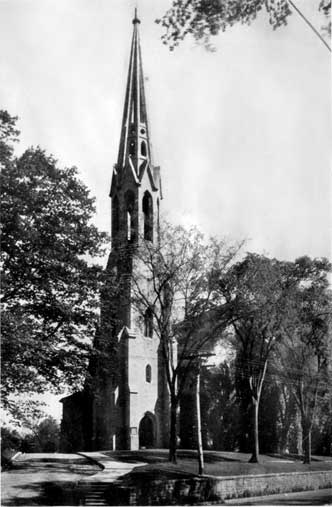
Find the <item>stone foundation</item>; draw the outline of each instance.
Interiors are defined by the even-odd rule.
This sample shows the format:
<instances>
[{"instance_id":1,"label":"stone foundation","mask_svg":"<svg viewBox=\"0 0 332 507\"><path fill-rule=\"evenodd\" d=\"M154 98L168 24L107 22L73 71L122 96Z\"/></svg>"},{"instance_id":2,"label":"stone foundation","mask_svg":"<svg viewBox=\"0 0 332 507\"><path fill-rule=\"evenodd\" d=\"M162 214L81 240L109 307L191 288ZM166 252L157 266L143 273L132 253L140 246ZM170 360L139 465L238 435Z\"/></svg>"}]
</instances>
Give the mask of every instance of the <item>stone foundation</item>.
<instances>
[{"instance_id":1,"label":"stone foundation","mask_svg":"<svg viewBox=\"0 0 332 507\"><path fill-rule=\"evenodd\" d=\"M229 477L210 477L212 491L214 496L224 500L234 498L250 496L259 496L297 491L313 490L332 487L332 470L328 471L300 472L260 475L235 476Z\"/></svg>"},{"instance_id":2,"label":"stone foundation","mask_svg":"<svg viewBox=\"0 0 332 507\"><path fill-rule=\"evenodd\" d=\"M110 505L173 505L207 503L222 503L227 499L244 497L261 496L272 494L309 490L314 490L332 487L332 470L328 471L302 472L260 475L232 476L219 477L209 476L168 479L159 479L145 476L135 477L135 483L126 484L121 481L112 484L106 495Z\"/></svg>"}]
</instances>

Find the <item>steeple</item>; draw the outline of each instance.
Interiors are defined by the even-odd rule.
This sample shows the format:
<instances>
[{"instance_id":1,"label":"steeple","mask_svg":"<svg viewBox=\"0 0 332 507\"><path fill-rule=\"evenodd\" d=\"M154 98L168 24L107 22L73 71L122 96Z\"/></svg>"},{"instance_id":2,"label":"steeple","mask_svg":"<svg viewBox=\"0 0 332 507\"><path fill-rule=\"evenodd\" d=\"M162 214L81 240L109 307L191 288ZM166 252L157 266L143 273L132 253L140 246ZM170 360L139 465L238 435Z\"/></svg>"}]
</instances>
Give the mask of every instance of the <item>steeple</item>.
<instances>
[{"instance_id":1,"label":"steeple","mask_svg":"<svg viewBox=\"0 0 332 507\"><path fill-rule=\"evenodd\" d=\"M121 245L129 239L133 244L140 237L151 239L157 236L157 229L159 222L159 205L162 198L160 168L152 165L151 154L151 147L144 86L144 79L139 34L140 21L136 9L133 21L133 31L124 106L117 163L114 165L112 179L110 195L112 199L112 233L113 245Z\"/></svg>"},{"instance_id":2,"label":"steeple","mask_svg":"<svg viewBox=\"0 0 332 507\"><path fill-rule=\"evenodd\" d=\"M95 350L101 351L103 357L92 355L89 370L93 382L87 383L84 392L75 394L63 400L64 406L63 442L73 443L76 448L88 447L92 449L129 449L136 450L140 447L166 447L168 443L169 397L165 375L164 361L160 342L154 326L154 312L142 297L143 312L131 301L136 280L142 280L142 294L151 287L152 280L146 279L146 267L136 254L139 245L158 245L160 204L161 198L160 168L152 165L145 97L141 54L138 29L140 22L136 9L133 21L133 33L118 158L113 170L111 189L112 215L112 245L106 269L105 284L101 292L100 324L95 340Z\"/></svg>"},{"instance_id":3,"label":"steeple","mask_svg":"<svg viewBox=\"0 0 332 507\"><path fill-rule=\"evenodd\" d=\"M151 151L149 135L144 85L144 79L139 34L139 29L140 21L137 15L137 9L135 9L135 13L133 21L133 32L130 57L125 99L122 122L120 142L117 165L117 169L120 174L129 160L133 166L136 176L139 177L141 165L145 161L151 161Z\"/></svg>"}]
</instances>

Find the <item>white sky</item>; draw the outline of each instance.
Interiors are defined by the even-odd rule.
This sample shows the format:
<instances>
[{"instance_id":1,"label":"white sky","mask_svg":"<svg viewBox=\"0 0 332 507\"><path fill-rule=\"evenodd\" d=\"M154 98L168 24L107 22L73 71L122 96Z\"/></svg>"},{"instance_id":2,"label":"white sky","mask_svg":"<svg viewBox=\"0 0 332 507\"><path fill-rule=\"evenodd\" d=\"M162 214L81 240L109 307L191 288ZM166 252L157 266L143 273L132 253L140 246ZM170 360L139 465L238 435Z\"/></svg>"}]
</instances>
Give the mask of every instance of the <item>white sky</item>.
<instances>
[{"instance_id":1,"label":"white sky","mask_svg":"<svg viewBox=\"0 0 332 507\"><path fill-rule=\"evenodd\" d=\"M293 259L302 254L331 257L331 183L330 174L331 150L331 79L330 54L321 42L294 12L287 27L273 32L263 15L251 27L238 26L215 38L218 52L210 53L189 40L172 53L160 43L162 28L153 21L162 15L171 4L171 0L138 0L146 90L155 164L161 166L164 192L163 208L172 221L198 225L208 234L250 239L246 249L286 259ZM132 29L131 23L135 2L127 0L0 0L0 107L20 117L21 140L20 151L32 145L40 145L66 166L77 165L82 179L97 198L97 226L110 231L110 200L108 196L112 167L116 162ZM297 4L319 29L323 21L317 12L319 0L297 0Z\"/></svg>"}]
</instances>

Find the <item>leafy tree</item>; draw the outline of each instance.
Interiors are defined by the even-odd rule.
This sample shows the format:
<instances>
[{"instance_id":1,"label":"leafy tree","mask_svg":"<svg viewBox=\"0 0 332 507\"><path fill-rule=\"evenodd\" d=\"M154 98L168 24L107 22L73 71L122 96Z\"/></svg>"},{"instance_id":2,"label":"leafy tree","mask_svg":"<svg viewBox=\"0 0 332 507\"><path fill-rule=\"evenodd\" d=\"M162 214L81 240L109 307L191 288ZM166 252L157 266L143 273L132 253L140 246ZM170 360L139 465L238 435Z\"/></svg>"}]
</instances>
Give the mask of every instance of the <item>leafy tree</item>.
<instances>
[{"instance_id":1,"label":"leafy tree","mask_svg":"<svg viewBox=\"0 0 332 507\"><path fill-rule=\"evenodd\" d=\"M17 117L11 117L7 111L0 110L0 166L1 170L7 165L11 162L14 149L12 143L18 142L18 136L20 132L16 127Z\"/></svg>"},{"instance_id":2,"label":"leafy tree","mask_svg":"<svg viewBox=\"0 0 332 507\"><path fill-rule=\"evenodd\" d=\"M232 267L225 276L220 278L219 289L227 305L228 317L235 334L234 344L236 351L236 377L241 379L251 400L252 424L253 431L252 438L252 453L251 462L259 462L259 424L258 420L261 395L269 360L276 343L282 338L284 313L288 310L284 300L287 292L287 286L284 282L283 264L276 260L255 254L247 254L246 258Z\"/></svg>"},{"instance_id":3,"label":"leafy tree","mask_svg":"<svg viewBox=\"0 0 332 507\"><path fill-rule=\"evenodd\" d=\"M0 116L1 148L2 230L1 247L2 283L2 392L4 407L9 410L15 410L15 401L11 401L10 394L43 392L49 389L59 393L65 383L75 387L83 378L91 341L95 331L101 273L101 268L87 260L103 254L102 248L107 234L99 232L90 222L95 211L94 199L90 197L88 189L77 179L77 168L60 169L55 159L39 148L29 148L18 158L14 158L11 142L16 137L15 120L3 111Z\"/></svg>"},{"instance_id":4,"label":"leafy tree","mask_svg":"<svg viewBox=\"0 0 332 507\"><path fill-rule=\"evenodd\" d=\"M293 393L289 386L283 382L278 375L277 381L277 385L279 392L278 415L277 421L278 427L278 451L281 453L289 452L291 448L292 444L290 440L290 434L292 426L294 426L296 419L297 414L296 405Z\"/></svg>"},{"instance_id":5,"label":"leafy tree","mask_svg":"<svg viewBox=\"0 0 332 507\"><path fill-rule=\"evenodd\" d=\"M58 422L54 418L49 416L40 422L36 428L33 428L33 432L36 439L36 443L38 444L38 450L41 452L55 452L58 450L59 446L60 428Z\"/></svg>"},{"instance_id":6,"label":"leafy tree","mask_svg":"<svg viewBox=\"0 0 332 507\"><path fill-rule=\"evenodd\" d=\"M281 398L279 387L270 373L270 364L268 364L266 371L259 402L259 418L258 423L259 445L259 449L261 453L272 452L277 452L279 443L280 433L279 421ZM248 382L248 378L242 367L242 354L240 353L236 359L234 371L236 391L236 398L238 409L238 419L236 440L240 451L248 453L252 451L253 447L254 424L253 411L252 391Z\"/></svg>"},{"instance_id":7,"label":"leafy tree","mask_svg":"<svg viewBox=\"0 0 332 507\"><path fill-rule=\"evenodd\" d=\"M329 379L328 393L318 400L318 405L312 429L312 454L331 456L332 454L332 387L331 389L332 379Z\"/></svg>"},{"instance_id":8,"label":"leafy tree","mask_svg":"<svg viewBox=\"0 0 332 507\"><path fill-rule=\"evenodd\" d=\"M21 437L16 429L11 429L5 426L1 428L1 445L2 449L10 449L17 450L20 448L21 442Z\"/></svg>"},{"instance_id":9,"label":"leafy tree","mask_svg":"<svg viewBox=\"0 0 332 507\"><path fill-rule=\"evenodd\" d=\"M157 23L161 23L165 31L162 40L172 51L190 33L196 41L203 41L206 47L212 48L210 43L211 37L238 23L249 24L256 19L260 11L266 11L269 22L274 29L287 24L288 18L294 9L303 16L293 1L289 0L173 0L172 6ZM318 5L319 9L327 19L327 25L323 28L329 32L331 25L329 18L331 10L331 0L323 0ZM312 25L305 19L315 32L320 37Z\"/></svg>"},{"instance_id":10,"label":"leafy tree","mask_svg":"<svg viewBox=\"0 0 332 507\"><path fill-rule=\"evenodd\" d=\"M322 12L326 19L326 24L322 26L322 31L326 33L327 35L331 36L331 0L321 0L319 6L319 10Z\"/></svg>"},{"instance_id":11,"label":"leafy tree","mask_svg":"<svg viewBox=\"0 0 332 507\"><path fill-rule=\"evenodd\" d=\"M11 464L11 458L21 449L22 439L21 435L19 434L17 430L13 429L3 426L1 429L1 465L2 469L10 468Z\"/></svg>"},{"instance_id":12,"label":"leafy tree","mask_svg":"<svg viewBox=\"0 0 332 507\"><path fill-rule=\"evenodd\" d=\"M198 354L210 347L212 342L217 339L224 324L221 318L215 322L213 311L215 307L214 271L223 272L238 252L239 245L228 246L225 242L215 240L205 241L203 235L195 229L187 230L179 226L173 228L169 223L161 227L158 244L143 240L135 252L135 262L139 264L139 268L133 270L132 291L132 299L139 317L143 322L147 311L151 312L153 329L160 341L160 349L165 367L165 373L170 396L170 460L176 462L177 430L177 418L179 402L184 391L188 376L195 364Z\"/></svg>"},{"instance_id":13,"label":"leafy tree","mask_svg":"<svg viewBox=\"0 0 332 507\"><path fill-rule=\"evenodd\" d=\"M15 429L4 427L1 428L1 453L6 462L18 451L25 452L57 452L59 445L60 430L58 422L53 418L49 416L39 421L34 418L25 419L24 432L19 432Z\"/></svg>"},{"instance_id":14,"label":"leafy tree","mask_svg":"<svg viewBox=\"0 0 332 507\"><path fill-rule=\"evenodd\" d=\"M311 463L311 433L316 414L320 404L330 396L329 387L331 382L330 373L332 355L331 350L331 293L329 289L327 276L331 269L331 264L325 259L311 259L307 257L303 257L296 260L294 264L290 267L289 278L295 282L289 307L289 316L283 341L279 346L279 368L284 382L292 391L300 413L302 431L304 459L305 463Z\"/></svg>"},{"instance_id":15,"label":"leafy tree","mask_svg":"<svg viewBox=\"0 0 332 507\"><path fill-rule=\"evenodd\" d=\"M260 404L259 431L259 441L261 453L274 452L284 453L289 452L291 448L295 453L294 445L291 434L296 427L297 411L294 397L291 389L283 381L279 374L280 368L276 367L274 354L271 354L262 389ZM235 373L237 398L239 409L239 427L240 429L238 437L239 448L244 452L249 452L252 448L252 437L253 430L251 393L248 384L247 377L243 375L241 368L237 367Z\"/></svg>"},{"instance_id":16,"label":"leafy tree","mask_svg":"<svg viewBox=\"0 0 332 507\"><path fill-rule=\"evenodd\" d=\"M219 450L232 451L237 447L238 423L239 419L238 408L235 392L234 365L225 362L214 368L206 368L202 370L201 392L202 420L203 434L205 445Z\"/></svg>"},{"instance_id":17,"label":"leafy tree","mask_svg":"<svg viewBox=\"0 0 332 507\"><path fill-rule=\"evenodd\" d=\"M266 377L262 390L260 405L259 430L260 444L260 449L263 454L272 453L277 453L279 450L279 446L280 428L278 424L279 422L280 406L281 399L279 387L275 381L270 376L268 366L267 370Z\"/></svg>"}]
</instances>

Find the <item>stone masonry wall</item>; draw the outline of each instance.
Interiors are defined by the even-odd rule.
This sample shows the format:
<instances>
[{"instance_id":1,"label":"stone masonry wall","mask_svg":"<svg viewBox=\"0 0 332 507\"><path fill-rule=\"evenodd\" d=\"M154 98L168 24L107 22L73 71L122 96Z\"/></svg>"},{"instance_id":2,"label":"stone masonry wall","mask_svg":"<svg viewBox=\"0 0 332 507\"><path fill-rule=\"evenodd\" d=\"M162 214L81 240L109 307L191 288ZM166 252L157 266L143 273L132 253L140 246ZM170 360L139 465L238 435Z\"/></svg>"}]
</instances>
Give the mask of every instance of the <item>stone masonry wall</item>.
<instances>
[{"instance_id":1,"label":"stone masonry wall","mask_svg":"<svg viewBox=\"0 0 332 507\"><path fill-rule=\"evenodd\" d=\"M208 476L173 479L169 480L149 478L143 476L140 478L136 477L134 483L126 484L120 481L113 483L109 490L109 498L116 502L109 505L176 505L205 502L222 503L228 499L245 497L262 496L271 494L328 488L332 488L332 475L331 471L301 472L274 474L220 477ZM123 504L120 500L120 496L124 500Z\"/></svg>"}]
</instances>

